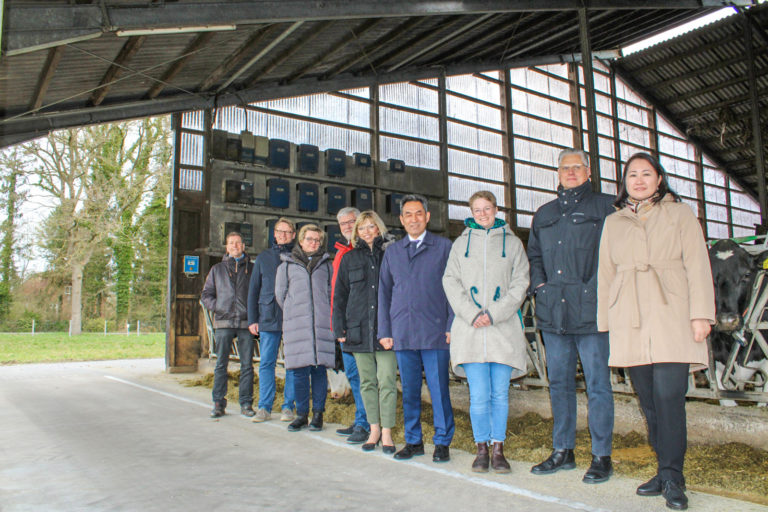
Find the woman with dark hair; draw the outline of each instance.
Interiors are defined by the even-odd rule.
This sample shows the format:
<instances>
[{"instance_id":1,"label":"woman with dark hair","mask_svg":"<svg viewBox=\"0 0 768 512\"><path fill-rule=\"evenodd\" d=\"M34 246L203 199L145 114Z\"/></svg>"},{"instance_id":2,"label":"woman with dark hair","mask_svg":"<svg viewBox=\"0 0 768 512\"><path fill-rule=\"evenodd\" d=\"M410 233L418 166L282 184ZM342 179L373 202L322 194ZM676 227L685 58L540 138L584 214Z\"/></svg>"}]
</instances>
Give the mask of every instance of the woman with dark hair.
<instances>
[{"instance_id":1,"label":"woman with dark hair","mask_svg":"<svg viewBox=\"0 0 768 512\"><path fill-rule=\"evenodd\" d=\"M292 373L297 416L288 426L288 431L298 431L308 426L310 430L317 431L322 430L324 409L327 391L327 377L326 368L333 368L335 364L335 342L329 327L332 267L330 256L324 250L324 232L313 223L301 227L298 236L298 243L290 252L281 255L282 262L277 270L275 284L275 299L283 311L283 336L285 369ZM308 422L311 389L313 419Z\"/></svg>"},{"instance_id":2,"label":"woman with dark hair","mask_svg":"<svg viewBox=\"0 0 768 512\"><path fill-rule=\"evenodd\" d=\"M637 488L637 494L643 496L663 495L669 508L680 510L687 508L683 467L687 443L685 404L689 372L706 368L709 360L706 339L715 318L714 291L708 254L700 226L691 209L669 187L664 170L656 159L645 153L637 153L626 162L616 206L621 209L606 218L600 244L598 274L598 330L610 332L610 367L627 367L647 423L649 441L657 455L657 475Z\"/></svg>"},{"instance_id":3,"label":"woman with dark hair","mask_svg":"<svg viewBox=\"0 0 768 512\"><path fill-rule=\"evenodd\" d=\"M363 451L372 451L382 442L382 452L389 454L396 453L391 429L395 426L397 393L396 383L397 363L391 343L382 343L377 338L378 289L380 268L386 246L393 241L380 217L372 210L361 212L355 223L351 241L354 249L345 255L341 262L334 291L332 324L335 337L341 342L344 351L354 355L360 378L360 388L365 409L370 425L369 437L362 447Z\"/></svg>"}]
</instances>

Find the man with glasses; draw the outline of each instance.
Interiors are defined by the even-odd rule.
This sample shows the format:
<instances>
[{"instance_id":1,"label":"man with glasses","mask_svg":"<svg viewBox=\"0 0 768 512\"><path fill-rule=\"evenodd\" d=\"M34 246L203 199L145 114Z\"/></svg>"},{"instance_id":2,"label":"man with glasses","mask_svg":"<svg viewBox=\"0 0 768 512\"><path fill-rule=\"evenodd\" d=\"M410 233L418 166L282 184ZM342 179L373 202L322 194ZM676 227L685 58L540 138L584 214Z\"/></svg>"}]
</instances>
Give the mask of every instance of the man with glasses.
<instances>
[{"instance_id":1,"label":"man with glasses","mask_svg":"<svg viewBox=\"0 0 768 512\"><path fill-rule=\"evenodd\" d=\"M268 250L263 252L256 257L248 291L248 329L254 335L259 334L260 353L259 372L259 401L257 410L252 421L257 423L270 420L276 392L275 379L275 369L282 333L282 310L275 300L275 278L277 269L281 261L281 254L288 253L292 250L295 237L295 225L287 218L281 218L275 223L274 230L275 244ZM293 376L291 372L286 372L282 409L280 421L292 421L294 417L294 397Z\"/></svg>"},{"instance_id":2,"label":"man with glasses","mask_svg":"<svg viewBox=\"0 0 768 512\"><path fill-rule=\"evenodd\" d=\"M354 423L348 427L337 429L336 434L346 436L348 444L360 444L366 441L369 436L370 428L364 406L360 389L360 379L356 363L353 354L342 351L345 374L349 383L356 407ZM332 291L331 298L331 311L333 311L333 292L342 258L345 254L353 249L351 242L354 231L355 222L360 213L357 208L344 207L337 214L337 219L342 235L347 243L335 242L336 254L333 261Z\"/></svg>"},{"instance_id":3,"label":"man with glasses","mask_svg":"<svg viewBox=\"0 0 768 512\"><path fill-rule=\"evenodd\" d=\"M213 322L217 361L214 371L214 381L212 393L214 407L211 413L211 418L218 418L224 415L227 403L226 396L228 384L228 365L233 341L236 337L240 360L239 400L241 408L241 414L246 417L253 417L253 356L254 350L253 337L247 326L247 317L246 304L249 282L253 264L245 253L242 235L237 232L230 232L225 237L226 253L222 260L211 268L201 294L201 300L207 309L213 312Z\"/></svg>"},{"instance_id":4,"label":"man with glasses","mask_svg":"<svg viewBox=\"0 0 768 512\"><path fill-rule=\"evenodd\" d=\"M596 300L598 249L604 218L613 212L613 196L592 192L588 155L580 149L566 149L561 152L558 159L559 186L556 199L540 207L534 216L528 242L528 256L530 263L530 294L534 296L536 320L544 340L553 420L553 451L546 460L532 468L531 472L538 475L550 474L562 469L575 469L574 453L577 412L575 377L578 357L581 361L588 397L588 420L592 443L592 463L582 480L586 483L599 483L608 480L612 472L611 454L614 408L608 363L609 350L608 333L598 333L596 322Z\"/></svg>"}]
</instances>

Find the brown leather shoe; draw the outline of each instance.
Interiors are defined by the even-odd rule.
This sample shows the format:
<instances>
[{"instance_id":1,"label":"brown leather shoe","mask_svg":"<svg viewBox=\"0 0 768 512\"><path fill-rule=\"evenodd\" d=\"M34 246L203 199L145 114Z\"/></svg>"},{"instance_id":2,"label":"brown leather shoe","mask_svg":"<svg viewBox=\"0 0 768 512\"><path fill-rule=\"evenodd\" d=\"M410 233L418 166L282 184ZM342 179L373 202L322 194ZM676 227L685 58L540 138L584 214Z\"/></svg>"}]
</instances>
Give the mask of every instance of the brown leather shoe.
<instances>
[{"instance_id":1,"label":"brown leather shoe","mask_svg":"<svg viewBox=\"0 0 768 512\"><path fill-rule=\"evenodd\" d=\"M500 473L508 473L511 471L510 466L504 455L503 450L503 442L494 442L492 447L491 466L495 472Z\"/></svg>"},{"instance_id":2,"label":"brown leather shoe","mask_svg":"<svg viewBox=\"0 0 768 512\"><path fill-rule=\"evenodd\" d=\"M473 472L488 472L489 468L489 454L488 447L487 443L483 442L484 443L477 443L477 455L472 464L471 468Z\"/></svg>"}]
</instances>

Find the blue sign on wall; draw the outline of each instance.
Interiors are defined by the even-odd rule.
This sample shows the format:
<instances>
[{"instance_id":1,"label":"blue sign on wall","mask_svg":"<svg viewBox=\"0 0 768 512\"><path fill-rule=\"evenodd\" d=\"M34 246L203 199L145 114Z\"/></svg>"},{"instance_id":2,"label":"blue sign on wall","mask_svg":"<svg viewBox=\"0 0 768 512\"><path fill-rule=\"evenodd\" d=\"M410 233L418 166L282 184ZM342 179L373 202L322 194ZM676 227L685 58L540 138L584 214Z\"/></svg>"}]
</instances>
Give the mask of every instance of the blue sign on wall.
<instances>
[{"instance_id":1,"label":"blue sign on wall","mask_svg":"<svg viewBox=\"0 0 768 512\"><path fill-rule=\"evenodd\" d=\"M184 274L199 274L199 256L189 255L184 255Z\"/></svg>"}]
</instances>

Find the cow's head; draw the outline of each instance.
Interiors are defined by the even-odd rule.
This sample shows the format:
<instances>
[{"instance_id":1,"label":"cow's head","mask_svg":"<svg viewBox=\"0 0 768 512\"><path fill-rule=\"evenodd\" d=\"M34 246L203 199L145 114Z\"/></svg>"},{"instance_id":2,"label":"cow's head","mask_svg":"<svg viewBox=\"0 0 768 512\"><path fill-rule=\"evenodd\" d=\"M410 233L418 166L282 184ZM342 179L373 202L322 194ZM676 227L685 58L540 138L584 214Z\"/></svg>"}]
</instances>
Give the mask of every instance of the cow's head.
<instances>
[{"instance_id":1,"label":"cow's head","mask_svg":"<svg viewBox=\"0 0 768 512\"><path fill-rule=\"evenodd\" d=\"M743 316L748 304L753 283L758 269L764 258L760 257L755 258L733 241L727 240L721 240L712 246L709 251L716 297L716 321L715 330L723 332L732 332L741 329L743 322Z\"/></svg>"}]
</instances>

